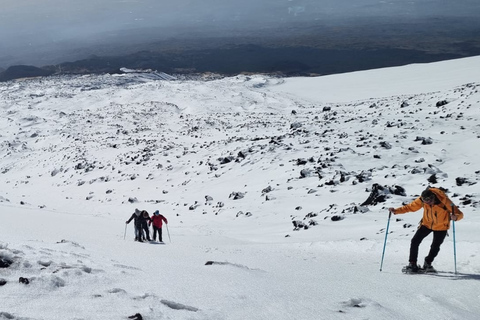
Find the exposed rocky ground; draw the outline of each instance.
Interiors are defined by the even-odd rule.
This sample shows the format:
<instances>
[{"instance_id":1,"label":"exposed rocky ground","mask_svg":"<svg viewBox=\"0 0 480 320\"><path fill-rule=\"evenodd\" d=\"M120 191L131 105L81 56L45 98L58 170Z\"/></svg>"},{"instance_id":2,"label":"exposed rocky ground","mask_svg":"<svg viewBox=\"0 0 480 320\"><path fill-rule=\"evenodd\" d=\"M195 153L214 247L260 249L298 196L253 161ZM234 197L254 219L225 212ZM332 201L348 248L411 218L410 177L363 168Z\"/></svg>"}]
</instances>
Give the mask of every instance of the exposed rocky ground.
<instances>
[{"instance_id":1,"label":"exposed rocky ground","mask_svg":"<svg viewBox=\"0 0 480 320\"><path fill-rule=\"evenodd\" d=\"M313 221L329 217L366 211L362 206L377 205L392 195L405 195L420 192L388 184L389 177L401 179L419 178L424 185L443 185L447 188L471 186L477 183L480 174L470 158L465 159L464 168L455 168L455 172L445 172L443 166L452 151L445 151L445 143L459 137L472 143L480 139L475 106L478 101L478 84L467 84L446 92L397 97L339 105L302 103L281 95L271 96L267 88L280 84L283 79L264 76L241 76L203 82L204 86L197 86L197 81L153 81L140 74L130 74L123 76L56 77L3 84L2 102L1 169L5 187L35 189L35 181L49 179L55 197L69 190L75 192L65 198L80 197L92 205L113 203L164 202L212 214L234 209L236 200L246 198L258 209L275 198L285 202L294 194L313 197L318 190L329 189L333 193L362 189L364 193L353 206L350 201L326 204L312 213L310 208L290 212L294 220ZM478 206L478 201L468 188L454 193L461 205ZM26 194L24 199L9 199L40 207L49 206L39 195ZM279 172L280 179L251 182L263 172ZM211 183L226 185L224 195L212 194L206 187ZM104 185L104 194L89 190L89 185ZM16 176L20 169L25 177L20 181L9 178L10 174ZM122 191L109 186L110 182L122 183ZM437 128L434 136L423 134L428 128ZM171 185L169 181L183 177L181 185ZM185 103L184 98L187 93L195 102ZM253 214L242 209L234 214ZM294 228L306 227L298 221ZM289 207L302 207L301 201ZM352 154L358 160L351 164ZM288 180L282 177L288 172Z\"/></svg>"}]
</instances>

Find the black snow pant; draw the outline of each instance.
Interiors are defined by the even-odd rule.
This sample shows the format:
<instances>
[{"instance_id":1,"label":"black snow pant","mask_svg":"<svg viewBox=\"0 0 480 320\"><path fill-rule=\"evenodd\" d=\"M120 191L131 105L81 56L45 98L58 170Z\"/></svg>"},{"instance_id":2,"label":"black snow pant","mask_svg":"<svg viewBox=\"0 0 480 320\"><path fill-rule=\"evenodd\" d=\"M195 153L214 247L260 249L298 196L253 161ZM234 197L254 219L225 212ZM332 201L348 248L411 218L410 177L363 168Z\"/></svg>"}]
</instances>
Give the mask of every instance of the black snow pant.
<instances>
[{"instance_id":1,"label":"black snow pant","mask_svg":"<svg viewBox=\"0 0 480 320\"><path fill-rule=\"evenodd\" d=\"M134 228L135 236L135 241L143 240L142 239L142 234L143 236L142 230L142 226L140 224L136 224L134 225L135 229Z\"/></svg>"},{"instance_id":2,"label":"black snow pant","mask_svg":"<svg viewBox=\"0 0 480 320\"><path fill-rule=\"evenodd\" d=\"M147 224L148 223L144 223L143 225L142 223L142 228L145 232L146 236L146 240L145 238L145 234L144 236L142 231L143 240L151 241L150 237L149 228Z\"/></svg>"},{"instance_id":3,"label":"black snow pant","mask_svg":"<svg viewBox=\"0 0 480 320\"><path fill-rule=\"evenodd\" d=\"M417 263L418 254L419 246L423 239L429 235L433 231L433 238L430 249L429 254L425 257L425 261L431 264L440 251L440 247L444 240L447 234L447 231L434 231L426 227L422 225L417 231L411 241L410 251L409 262L413 263Z\"/></svg>"},{"instance_id":4,"label":"black snow pant","mask_svg":"<svg viewBox=\"0 0 480 320\"><path fill-rule=\"evenodd\" d=\"M155 226L153 226L153 238L154 242L156 239L156 235L158 231L159 238L159 242L163 242L162 237L162 228L159 228Z\"/></svg>"}]
</instances>

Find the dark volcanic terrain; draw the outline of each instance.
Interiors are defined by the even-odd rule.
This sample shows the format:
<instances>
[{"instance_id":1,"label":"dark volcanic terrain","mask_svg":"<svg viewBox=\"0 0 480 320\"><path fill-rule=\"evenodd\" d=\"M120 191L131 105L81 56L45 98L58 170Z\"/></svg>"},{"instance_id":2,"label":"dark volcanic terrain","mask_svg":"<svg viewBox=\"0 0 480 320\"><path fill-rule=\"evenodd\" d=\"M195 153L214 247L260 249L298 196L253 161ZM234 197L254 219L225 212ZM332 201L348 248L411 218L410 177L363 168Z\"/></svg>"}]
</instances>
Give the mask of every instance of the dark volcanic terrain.
<instances>
[{"instance_id":1,"label":"dark volcanic terrain","mask_svg":"<svg viewBox=\"0 0 480 320\"><path fill-rule=\"evenodd\" d=\"M322 75L417 63L423 63L480 55L480 21L475 18L461 17L437 18L393 21L387 18L359 18L353 21L332 23L306 22L265 25L255 30L243 30L237 25L219 30L215 25L197 30L176 28L175 30L156 28L133 30L100 36L96 39L91 39L88 45L65 42L61 43L63 50L70 48L70 53L57 58L47 55L47 48L37 47L40 70L30 74L32 76L43 75L45 71L52 73L113 73L124 67L135 69L151 69L176 74L186 74L212 72L227 75L243 73L277 73L288 76L303 75ZM23 68L0 72L0 81L28 76Z\"/></svg>"}]
</instances>

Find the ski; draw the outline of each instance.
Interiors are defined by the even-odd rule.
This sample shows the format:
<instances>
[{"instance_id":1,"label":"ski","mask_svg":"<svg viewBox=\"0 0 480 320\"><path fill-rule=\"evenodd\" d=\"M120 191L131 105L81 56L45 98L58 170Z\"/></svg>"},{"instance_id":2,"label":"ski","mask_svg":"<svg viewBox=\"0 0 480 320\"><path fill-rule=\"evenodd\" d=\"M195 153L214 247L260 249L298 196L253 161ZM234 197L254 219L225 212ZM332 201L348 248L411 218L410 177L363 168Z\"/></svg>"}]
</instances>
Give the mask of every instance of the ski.
<instances>
[{"instance_id":1,"label":"ski","mask_svg":"<svg viewBox=\"0 0 480 320\"><path fill-rule=\"evenodd\" d=\"M407 266L404 266L402 269L402 273L407 274L435 274L439 273L435 270L436 271L428 271L422 268L419 268L418 271L414 272L410 270L408 270Z\"/></svg>"},{"instance_id":2,"label":"ski","mask_svg":"<svg viewBox=\"0 0 480 320\"><path fill-rule=\"evenodd\" d=\"M409 271L404 268L402 268L402 273L409 275L420 275L434 277L448 279L472 279L476 280L480 279L480 275L462 274L457 274L453 272L446 271L426 272L423 269L418 272L413 272Z\"/></svg>"}]
</instances>

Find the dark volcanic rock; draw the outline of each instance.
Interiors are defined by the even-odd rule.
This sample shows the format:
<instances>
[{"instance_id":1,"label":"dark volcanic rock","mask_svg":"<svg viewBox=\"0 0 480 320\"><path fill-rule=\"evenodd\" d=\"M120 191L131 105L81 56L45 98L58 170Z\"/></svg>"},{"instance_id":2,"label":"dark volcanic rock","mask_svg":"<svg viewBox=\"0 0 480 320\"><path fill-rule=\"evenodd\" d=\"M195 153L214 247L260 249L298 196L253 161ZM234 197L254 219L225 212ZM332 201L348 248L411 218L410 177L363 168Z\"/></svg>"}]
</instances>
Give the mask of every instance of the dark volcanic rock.
<instances>
[{"instance_id":1,"label":"dark volcanic rock","mask_svg":"<svg viewBox=\"0 0 480 320\"><path fill-rule=\"evenodd\" d=\"M10 267L10 266L13 262L12 260L5 257L0 257L0 268L6 268Z\"/></svg>"}]
</instances>

